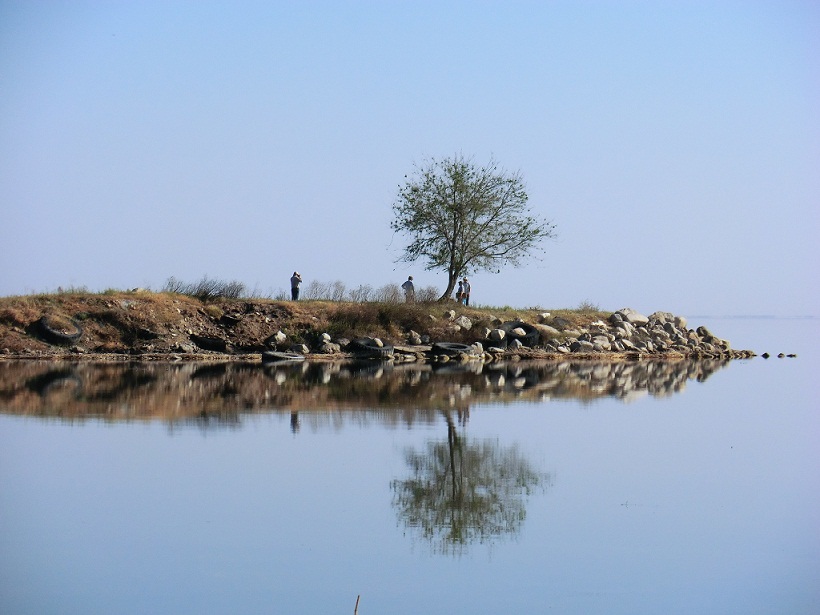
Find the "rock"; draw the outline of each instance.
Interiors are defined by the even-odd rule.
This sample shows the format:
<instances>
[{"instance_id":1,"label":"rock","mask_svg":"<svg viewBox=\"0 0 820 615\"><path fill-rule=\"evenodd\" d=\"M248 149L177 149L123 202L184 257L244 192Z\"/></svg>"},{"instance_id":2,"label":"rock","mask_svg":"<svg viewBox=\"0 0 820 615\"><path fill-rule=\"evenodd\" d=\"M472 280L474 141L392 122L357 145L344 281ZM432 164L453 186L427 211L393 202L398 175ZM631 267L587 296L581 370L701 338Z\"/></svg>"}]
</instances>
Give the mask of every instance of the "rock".
<instances>
[{"instance_id":1,"label":"rock","mask_svg":"<svg viewBox=\"0 0 820 615\"><path fill-rule=\"evenodd\" d=\"M526 335L526 331L522 328L520 327L516 327L511 330L510 333L518 337L523 337Z\"/></svg>"},{"instance_id":2,"label":"rock","mask_svg":"<svg viewBox=\"0 0 820 615\"><path fill-rule=\"evenodd\" d=\"M709 341L715 337L705 326L700 326L696 328L696 332L699 336L705 340Z\"/></svg>"},{"instance_id":3,"label":"rock","mask_svg":"<svg viewBox=\"0 0 820 615\"><path fill-rule=\"evenodd\" d=\"M320 337L321 342L323 343L327 343L331 342L331 336L327 333L322 333Z\"/></svg>"},{"instance_id":4,"label":"rock","mask_svg":"<svg viewBox=\"0 0 820 615\"><path fill-rule=\"evenodd\" d=\"M444 313L444 315L447 319L451 321L455 320L456 316L456 312L453 310L449 310Z\"/></svg>"},{"instance_id":5,"label":"rock","mask_svg":"<svg viewBox=\"0 0 820 615\"><path fill-rule=\"evenodd\" d=\"M221 338L206 336L200 336L193 333L190 337L192 342L201 349L219 352L227 352L227 342Z\"/></svg>"},{"instance_id":6,"label":"rock","mask_svg":"<svg viewBox=\"0 0 820 615\"><path fill-rule=\"evenodd\" d=\"M339 344L328 342L324 342L317 347L317 352L321 354L336 354L341 352L341 348Z\"/></svg>"},{"instance_id":7,"label":"rock","mask_svg":"<svg viewBox=\"0 0 820 615\"><path fill-rule=\"evenodd\" d=\"M281 344L285 342L287 340L287 336L280 330L279 329L272 337L273 341L277 344Z\"/></svg>"},{"instance_id":8,"label":"rock","mask_svg":"<svg viewBox=\"0 0 820 615\"><path fill-rule=\"evenodd\" d=\"M462 329L469 330L472 328L472 321L467 317L463 315L455 319L454 323L462 328Z\"/></svg>"},{"instance_id":9,"label":"rock","mask_svg":"<svg viewBox=\"0 0 820 615\"><path fill-rule=\"evenodd\" d=\"M548 339L555 338L561 335L560 331L554 327L546 324L537 324L533 325L538 331L542 339Z\"/></svg>"},{"instance_id":10,"label":"rock","mask_svg":"<svg viewBox=\"0 0 820 615\"><path fill-rule=\"evenodd\" d=\"M594 349L600 351L606 351L611 350L611 345L610 341L607 336L603 335L596 335L591 340Z\"/></svg>"},{"instance_id":11,"label":"rock","mask_svg":"<svg viewBox=\"0 0 820 615\"><path fill-rule=\"evenodd\" d=\"M502 329L493 329L488 336L490 340L498 342L503 340L506 336L506 332Z\"/></svg>"},{"instance_id":12,"label":"rock","mask_svg":"<svg viewBox=\"0 0 820 615\"><path fill-rule=\"evenodd\" d=\"M557 328L561 330L565 330L573 325L569 320L561 317L556 317L552 319L552 325Z\"/></svg>"},{"instance_id":13,"label":"rock","mask_svg":"<svg viewBox=\"0 0 820 615\"><path fill-rule=\"evenodd\" d=\"M551 314L548 312L544 312L537 315L537 319L538 323L543 324L547 322L551 317Z\"/></svg>"},{"instance_id":14,"label":"rock","mask_svg":"<svg viewBox=\"0 0 820 615\"><path fill-rule=\"evenodd\" d=\"M523 344L517 339L513 339L508 345L508 349L515 350L517 350L523 347Z\"/></svg>"},{"instance_id":15,"label":"rock","mask_svg":"<svg viewBox=\"0 0 820 615\"><path fill-rule=\"evenodd\" d=\"M575 353L580 352L592 352L594 348L592 343L588 341L583 341L577 340L572 342L569 347L570 351Z\"/></svg>"},{"instance_id":16,"label":"rock","mask_svg":"<svg viewBox=\"0 0 820 615\"><path fill-rule=\"evenodd\" d=\"M656 311L648 317L650 320L654 320L660 324L669 323L674 323L675 316L669 312Z\"/></svg>"},{"instance_id":17,"label":"rock","mask_svg":"<svg viewBox=\"0 0 820 615\"><path fill-rule=\"evenodd\" d=\"M624 321L628 322L634 325L645 325L649 323L649 318L630 308L624 308L617 311L616 313L620 315Z\"/></svg>"},{"instance_id":18,"label":"rock","mask_svg":"<svg viewBox=\"0 0 820 615\"><path fill-rule=\"evenodd\" d=\"M309 354L310 350L306 345L302 344L295 344L290 347L290 351L295 353L304 354Z\"/></svg>"},{"instance_id":19,"label":"rock","mask_svg":"<svg viewBox=\"0 0 820 615\"><path fill-rule=\"evenodd\" d=\"M379 338L373 338L373 341L377 347L381 348L385 346L384 345L383 341Z\"/></svg>"}]
</instances>

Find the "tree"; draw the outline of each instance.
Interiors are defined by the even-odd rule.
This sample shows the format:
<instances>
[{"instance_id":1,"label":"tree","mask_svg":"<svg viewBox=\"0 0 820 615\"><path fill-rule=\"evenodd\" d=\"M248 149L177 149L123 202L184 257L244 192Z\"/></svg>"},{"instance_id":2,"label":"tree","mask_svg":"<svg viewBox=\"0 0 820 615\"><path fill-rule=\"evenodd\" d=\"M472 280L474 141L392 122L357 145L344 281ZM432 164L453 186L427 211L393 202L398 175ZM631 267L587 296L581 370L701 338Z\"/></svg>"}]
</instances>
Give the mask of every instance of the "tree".
<instances>
[{"instance_id":1,"label":"tree","mask_svg":"<svg viewBox=\"0 0 820 615\"><path fill-rule=\"evenodd\" d=\"M426 270L445 269L448 274L448 285L440 300L450 297L461 276L484 270L499 272L502 265L520 266L524 258L538 248L541 241L555 236L555 226L531 215L527 206L528 196L520 172L511 173L503 169L493 160L486 166L478 167L460 154L450 159L434 160L416 169L416 174L401 187L393 205L394 219L391 223L392 231L409 235L410 241L398 261L412 262L423 258Z\"/></svg>"}]
</instances>

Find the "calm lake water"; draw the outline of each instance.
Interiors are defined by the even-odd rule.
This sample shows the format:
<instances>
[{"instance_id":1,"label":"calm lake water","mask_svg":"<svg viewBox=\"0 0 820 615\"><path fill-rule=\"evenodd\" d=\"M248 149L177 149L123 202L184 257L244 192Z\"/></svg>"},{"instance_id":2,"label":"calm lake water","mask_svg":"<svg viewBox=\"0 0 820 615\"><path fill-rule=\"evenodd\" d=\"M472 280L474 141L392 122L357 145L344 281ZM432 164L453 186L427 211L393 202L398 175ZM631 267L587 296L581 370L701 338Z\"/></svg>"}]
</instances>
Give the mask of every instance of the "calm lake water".
<instances>
[{"instance_id":1,"label":"calm lake water","mask_svg":"<svg viewBox=\"0 0 820 615\"><path fill-rule=\"evenodd\" d=\"M497 613L819 613L820 607L820 406L818 396L820 321L805 319L690 319L690 326L704 324L738 348L799 354L797 358L758 358L725 364L513 365L471 372L375 369L371 366L289 366L213 365L107 366L0 363L0 612L9 614L252 613L353 613L368 614Z\"/></svg>"}]
</instances>

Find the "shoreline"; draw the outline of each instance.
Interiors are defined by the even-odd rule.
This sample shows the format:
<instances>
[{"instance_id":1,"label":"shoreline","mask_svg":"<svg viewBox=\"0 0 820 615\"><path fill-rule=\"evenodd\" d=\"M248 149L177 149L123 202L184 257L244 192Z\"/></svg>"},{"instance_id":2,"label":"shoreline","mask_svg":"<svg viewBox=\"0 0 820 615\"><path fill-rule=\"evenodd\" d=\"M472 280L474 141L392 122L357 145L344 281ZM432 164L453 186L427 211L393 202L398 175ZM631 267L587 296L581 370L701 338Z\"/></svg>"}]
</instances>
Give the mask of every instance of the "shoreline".
<instances>
[{"instance_id":1,"label":"shoreline","mask_svg":"<svg viewBox=\"0 0 820 615\"><path fill-rule=\"evenodd\" d=\"M483 362L533 360L557 362L569 360L618 361L706 359L745 359L757 356L752 350L732 350L730 344L703 327L687 328L686 318L662 311L645 316L628 307L614 312L598 310L553 310L471 307L445 302L403 304L241 299L206 301L180 294L138 291L100 294L66 294L0 298L0 361L22 360L88 362L261 362L263 352L291 352L314 362L361 360L362 341L379 350L384 344L390 351L378 352L379 359L397 363L463 361Z\"/></svg>"}]
</instances>

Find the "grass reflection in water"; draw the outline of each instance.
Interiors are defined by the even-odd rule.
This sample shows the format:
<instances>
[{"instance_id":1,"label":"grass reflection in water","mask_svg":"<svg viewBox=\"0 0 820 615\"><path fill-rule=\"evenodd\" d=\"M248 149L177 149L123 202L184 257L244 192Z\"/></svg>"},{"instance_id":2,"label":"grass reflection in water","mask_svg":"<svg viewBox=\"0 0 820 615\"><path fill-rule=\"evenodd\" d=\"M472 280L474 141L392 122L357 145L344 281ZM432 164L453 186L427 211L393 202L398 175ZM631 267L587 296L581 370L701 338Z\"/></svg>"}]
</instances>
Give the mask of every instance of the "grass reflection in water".
<instances>
[{"instance_id":1,"label":"grass reflection in water","mask_svg":"<svg viewBox=\"0 0 820 615\"><path fill-rule=\"evenodd\" d=\"M682 392L690 381L702 382L728 362L719 360L679 361L600 362L581 361L466 364L461 366L418 364L396 366L380 362L310 363L265 366L251 362L197 363L46 363L34 361L0 361L0 413L78 420L97 418L109 421L160 420L174 423L207 420L214 425L235 425L244 414L261 412L297 414L342 411L370 415L391 423L433 422L441 410L467 412L475 404L502 404L525 400L573 399L586 402L607 396L628 400L644 395L665 396Z\"/></svg>"}]
</instances>

